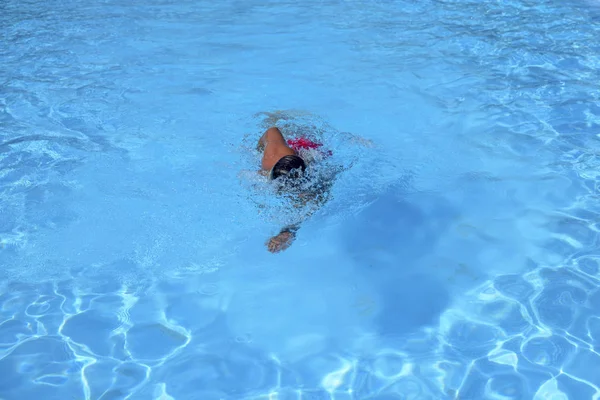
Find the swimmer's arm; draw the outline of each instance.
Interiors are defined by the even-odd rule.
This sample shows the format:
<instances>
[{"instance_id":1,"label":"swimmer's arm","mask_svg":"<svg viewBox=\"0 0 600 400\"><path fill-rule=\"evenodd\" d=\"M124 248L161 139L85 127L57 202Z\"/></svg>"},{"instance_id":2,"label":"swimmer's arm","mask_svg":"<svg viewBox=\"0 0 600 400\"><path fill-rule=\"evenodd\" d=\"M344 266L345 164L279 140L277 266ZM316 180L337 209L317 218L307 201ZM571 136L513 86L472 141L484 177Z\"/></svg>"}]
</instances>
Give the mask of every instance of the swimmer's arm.
<instances>
[{"instance_id":1,"label":"swimmer's arm","mask_svg":"<svg viewBox=\"0 0 600 400\"><path fill-rule=\"evenodd\" d=\"M270 238L267 244L268 250L273 253L276 253L284 250L291 246L296 237L296 234L300 228L303 221L284 227L279 233L279 234ZM315 211L308 213L303 220L310 218Z\"/></svg>"},{"instance_id":2,"label":"swimmer's arm","mask_svg":"<svg viewBox=\"0 0 600 400\"><path fill-rule=\"evenodd\" d=\"M313 215L327 200L326 198L325 200L320 202L319 206L310 210L302 219L302 220L294 224L286 226L280 231L278 235L271 237L267 243L268 250L273 253L279 252L284 250L291 246L296 237L296 233L300 228L302 223ZM300 196L302 205L306 205L311 199L314 200L314 196L309 193L302 193Z\"/></svg>"}]
</instances>

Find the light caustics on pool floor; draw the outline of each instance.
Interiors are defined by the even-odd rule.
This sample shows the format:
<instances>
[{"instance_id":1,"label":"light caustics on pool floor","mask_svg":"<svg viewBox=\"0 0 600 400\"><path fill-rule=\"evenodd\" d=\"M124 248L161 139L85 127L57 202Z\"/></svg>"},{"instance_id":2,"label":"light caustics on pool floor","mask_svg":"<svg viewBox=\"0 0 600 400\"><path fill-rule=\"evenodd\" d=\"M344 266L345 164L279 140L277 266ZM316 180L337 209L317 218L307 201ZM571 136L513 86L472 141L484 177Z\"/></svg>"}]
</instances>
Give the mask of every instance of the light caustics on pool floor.
<instances>
[{"instance_id":1,"label":"light caustics on pool floor","mask_svg":"<svg viewBox=\"0 0 600 400\"><path fill-rule=\"evenodd\" d=\"M598 11L591 2L538 3L449 1L376 3L351 2L152 2L133 4L111 1L88 3L7 1L0 6L0 124L0 399L600 399L600 254L598 247L599 30ZM293 248L275 257L265 252L264 241L277 226L259 203L272 201L240 172L254 169L253 138L270 123L326 131L323 139L349 168L336 180L331 201L304 226Z\"/></svg>"},{"instance_id":2,"label":"light caustics on pool floor","mask_svg":"<svg viewBox=\"0 0 600 400\"><path fill-rule=\"evenodd\" d=\"M473 398L564 398L570 393L591 398L597 393L595 368L600 359L596 350L600 321L593 307L599 300L597 286L598 259L583 256L562 269L536 268L524 275L502 275L472 290L461 299L464 303L443 312L438 326L420 330L393 341L387 347L375 338L363 334L354 354L327 342L324 335L299 335L291 348L280 348L279 355L254 347L251 334L234 336L225 323L227 298L209 272L208 279L170 285L145 283L146 287L115 287L108 276L94 276L95 286L79 290L76 282L87 279L81 276L51 284L33 285L9 285L2 297L3 315L12 317L2 323L2 342L6 356L2 359L3 391L10 398L18 393L26 398L50 398L65 393L94 398L148 397L161 398L195 396L205 398L402 398ZM358 298L355 306L364 314L369 305ZM132 291L148 293L142 297Z\"/></svg>"}]
</instances>

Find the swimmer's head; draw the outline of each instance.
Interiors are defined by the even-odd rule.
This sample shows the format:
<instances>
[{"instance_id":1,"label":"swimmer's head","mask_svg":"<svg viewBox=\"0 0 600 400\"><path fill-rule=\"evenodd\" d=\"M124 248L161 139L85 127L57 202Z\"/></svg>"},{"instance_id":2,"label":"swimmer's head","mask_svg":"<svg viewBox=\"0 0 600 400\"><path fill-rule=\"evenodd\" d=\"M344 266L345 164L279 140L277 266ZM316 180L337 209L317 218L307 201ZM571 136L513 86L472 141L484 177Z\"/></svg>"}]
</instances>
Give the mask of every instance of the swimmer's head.
<instances>
[{"instance_id":1,"label":"swimmer's head","mask_svg":"<svg viewBox=\"0 0 600 400\"><path fill-rule=\"evenodd\" d=\"M306 165L303 159L296 155L288 155L281 158L273 167L270 173L270 179L273 180L282 177L290 178L294 179L300 177L301 173L306 170Z\"/></svg>"}]
</instances>

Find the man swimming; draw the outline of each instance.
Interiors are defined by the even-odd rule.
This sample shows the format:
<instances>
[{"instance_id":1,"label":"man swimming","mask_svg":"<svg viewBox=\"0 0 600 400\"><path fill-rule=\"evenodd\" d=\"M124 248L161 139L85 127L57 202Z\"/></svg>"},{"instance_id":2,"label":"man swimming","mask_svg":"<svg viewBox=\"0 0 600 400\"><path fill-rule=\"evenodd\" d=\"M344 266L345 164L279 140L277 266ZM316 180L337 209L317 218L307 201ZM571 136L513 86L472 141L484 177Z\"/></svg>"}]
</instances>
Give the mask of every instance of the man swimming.
<instances>
[{"instance_id":1,"label":"man swimming","mask_svg":"<svg viewBox=\"0 0 600 400\"><path fill-rule=\"evenodd\" d=\"M263 134L258 143L258 149L263 151L261 163L261 173L267 175L270 180L285 180L289 187L300 180L307 168L306 161L299 155L302 150L318 149L321 145L306 138L299 138L286 140L279 129L275 127L271 127ZM287 249L292 243L300 226L299 223L284 227L279 234L269 239L267 244L268 250L274 253ZM298 192L298 200L302 203L312 196L310 193L306 193ZM331 152L325 152L324 155L331 155Z\"/></svg>"}]
</instances>

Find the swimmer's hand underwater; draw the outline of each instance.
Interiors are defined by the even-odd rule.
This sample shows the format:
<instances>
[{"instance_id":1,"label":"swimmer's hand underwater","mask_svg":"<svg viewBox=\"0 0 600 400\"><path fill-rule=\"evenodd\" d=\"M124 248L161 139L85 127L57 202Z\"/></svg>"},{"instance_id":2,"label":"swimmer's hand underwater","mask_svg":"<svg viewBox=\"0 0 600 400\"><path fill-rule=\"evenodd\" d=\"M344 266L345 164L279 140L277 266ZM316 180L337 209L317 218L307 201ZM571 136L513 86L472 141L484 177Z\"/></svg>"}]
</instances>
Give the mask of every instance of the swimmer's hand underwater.
<instances>
[{"instance_id":1,"label":"swimmer's hand underwater","mask_svg":"<svg viewBox=\"0 0 600 400\"><path fill-rule=\"evenodd\" d=\"M285 250L292 244L295 239L295 231L288 229L284 229L278 235L271 237L267 243L267 247L270 252L275 253Z\"/></svg>"}]
</instances>

